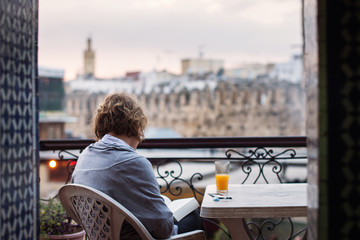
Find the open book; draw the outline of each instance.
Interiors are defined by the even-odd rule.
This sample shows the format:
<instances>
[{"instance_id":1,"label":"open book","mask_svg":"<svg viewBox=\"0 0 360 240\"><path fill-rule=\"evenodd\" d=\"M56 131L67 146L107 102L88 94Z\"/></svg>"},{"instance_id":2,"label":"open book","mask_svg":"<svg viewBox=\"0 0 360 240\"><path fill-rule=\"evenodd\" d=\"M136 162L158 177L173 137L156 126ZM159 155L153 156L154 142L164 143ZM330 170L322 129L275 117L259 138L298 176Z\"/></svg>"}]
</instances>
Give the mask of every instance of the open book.
<instances>
[{"instance_id":1,"label":"open book","mask_svg":"<svg viewBox=\"0 0 360 240\"><path fill-rule=\"evenodd\" d=\"M189 198L177 199L172 201L167 197L163 195L162 196L166 204L173 214L175 221L179 221L193 211L199 207L199 204L197 200L193 197Z\"/></svg>"}]
</instances>

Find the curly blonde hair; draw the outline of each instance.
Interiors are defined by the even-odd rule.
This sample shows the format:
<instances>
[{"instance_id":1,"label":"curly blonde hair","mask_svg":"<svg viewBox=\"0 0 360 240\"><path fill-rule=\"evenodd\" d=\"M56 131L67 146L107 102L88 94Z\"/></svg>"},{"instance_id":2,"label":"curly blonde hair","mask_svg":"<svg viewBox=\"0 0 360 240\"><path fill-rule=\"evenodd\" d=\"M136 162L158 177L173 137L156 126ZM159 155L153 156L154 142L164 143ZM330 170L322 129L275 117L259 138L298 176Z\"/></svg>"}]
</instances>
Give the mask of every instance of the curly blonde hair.
<instances>
[{"instance_id":1,"label":"curly blonde hair","mask_svg":"<svg viewBox=\"0 0 360 240\"><path fill-rule=\"evenodd\" d=\"M97 113L94 120L94 129L97 140L102 138L106 134L112 132L118 135L125 135L128 137L135 137L142 141L144 137L144 131L147 123L147 119L143 112L141 108L138 104L135 98L125 93L114 93L114 94L107 96L103 104L98 108Z\"/></svg>"}]
</instances>

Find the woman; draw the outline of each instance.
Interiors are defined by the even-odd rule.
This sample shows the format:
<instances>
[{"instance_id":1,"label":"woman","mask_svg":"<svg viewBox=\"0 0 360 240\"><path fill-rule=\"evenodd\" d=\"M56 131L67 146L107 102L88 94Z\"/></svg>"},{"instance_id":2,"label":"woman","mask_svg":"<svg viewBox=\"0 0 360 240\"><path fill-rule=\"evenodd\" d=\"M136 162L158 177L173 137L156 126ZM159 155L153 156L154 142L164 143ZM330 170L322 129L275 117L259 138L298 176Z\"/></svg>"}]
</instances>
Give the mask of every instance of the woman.
<instances>
[{"instance_id":1,"label":"woman","mask_svg":"<svg viewBox=\"0 0 360 240\"><path fill-rule=\"evenodd\" d=\"M195 216L196 225L192 223L194 217L190 220L184 217L184 224L174 225L173 216L171 212L166 205L160 193L159 187L150 162L144 157L136 153L136 149L138 145L144 137L144 131L147 120L142 110L137 103L135 99L124 93L116 93L107 97L104 102L97 111L94 123L96 137L98 141L88 146L80 155L76 166L72 176L72 182L93 187L105 193L113 198L123 205L140 220L154 238L169 238L171 235L196 229L200 229L201 222L199 217ZM130 225L126 225L121 234L122 238L136 239L136 232Z\"/></svg>"}]
</instances>

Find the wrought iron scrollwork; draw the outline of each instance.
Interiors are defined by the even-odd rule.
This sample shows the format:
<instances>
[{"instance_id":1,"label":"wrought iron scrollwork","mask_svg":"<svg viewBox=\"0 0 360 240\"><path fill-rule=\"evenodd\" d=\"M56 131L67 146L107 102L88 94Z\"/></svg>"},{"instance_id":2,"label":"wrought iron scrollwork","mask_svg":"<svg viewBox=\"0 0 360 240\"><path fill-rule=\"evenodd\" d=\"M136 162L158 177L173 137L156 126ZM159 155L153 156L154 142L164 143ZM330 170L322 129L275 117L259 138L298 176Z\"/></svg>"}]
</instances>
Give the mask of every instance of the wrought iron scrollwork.
<instances>
[{"instance_id":1,"label":"wrought iron scrollwork","mask_svg":"<svg viewBox=\"0 0 360 240\"><path fill-rule=\"evenodd\" d=\"M169 192L172 196L180 196L183 192L183 185L187 186L192 192L195 198L197 199L197 194L204 195L204 194L195 188L194 184L195 180L200 181L203 179L203 175L197 172L192 174L188 181L182 178L183 170L182 166L180 162L176 160L172 160L170 161L165 159L160 162L159 163L156 168L157 172L157 177L163 184L159 183L161 193ZM169 170L165 167L169 163L175 163L176 169ZM162 170L163 167L166 170Z\"/></svg>"},{"instance_id":2,"label":"wrought iron scrollwork","mask_svg":"<svg viewBox=\"0 0 360 240\"><path fill-rule=\"evenodd\" d=\"M277 160L284 159L294 159L296 155L296 151L293 149L287 149L275 155L272 149L268 150L262 147L259 147L254 150L249 150L247 155L238 151L232 149L226 150L225 154L228 159L239 160L242 164L241 169L245 174L245 178L242 183L246 183L252 173L257 174L253 183L257 183L260 178L262 177L266 183L269 183L268 179L265 173L265 167L270 166L273 173L281 184L283 182L281 176L283 172L283 165ZM235 154L240 157L233 157L233 154ZM257 172L252 170L257 169Z\"/></svg>"},{"instance_id":3,"label":"wrought iron scrollwork","mask_svg":"<svg viewBox=\"0 0 360 240\"><path fill-rule=\"evenodd\" d=\"M295 230L294 224L291 218L282 218L280 219L267 219L260 223L258 223L254 221L250 221L247 223L251 233L252 233L253 237L253 239L258 240L264 240L276 234L276 228L282 224L285 225L287 220L288 221L288 225L290 225L286 230L284 226L280 233L283 235L283 239L286 239L291 240L302 235L306 231L306 227L299 229L296 233Z\"/></svg>"},{"instance_id":4,"label":"wrought iron scrollwork","mask_svg":"<svg viewBox=\"0 0 360 240\"><path fill-rule=\"evenodd\" d=\"M71 176L75 168L76 163L78 159L78 155L76 155L66 150L60 150L58 153L58 158L63 161L64 160L68 161L67 164L67 168L66 166L67 172L67 178L65 184L69 183ZM64 153L69 155L72 157L70 158L65 159L64 154Z\"/></svg>"}]
</instances>

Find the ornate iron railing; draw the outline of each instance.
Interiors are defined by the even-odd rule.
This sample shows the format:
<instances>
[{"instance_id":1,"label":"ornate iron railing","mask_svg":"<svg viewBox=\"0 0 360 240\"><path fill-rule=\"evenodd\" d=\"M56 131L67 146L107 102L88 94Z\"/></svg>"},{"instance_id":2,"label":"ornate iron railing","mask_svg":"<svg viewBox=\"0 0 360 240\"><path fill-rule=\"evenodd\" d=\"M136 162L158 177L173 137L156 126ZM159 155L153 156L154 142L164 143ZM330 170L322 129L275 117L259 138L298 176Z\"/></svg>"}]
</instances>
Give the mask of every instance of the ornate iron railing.
<instances>
[{"instance_id":1,"label":"ornate iron railing","mask_svg":"<svg viewBox=\"0 0 360 240\"><path fill-rule=\"evenodd\" d=\"M151 161L155 168L161 192L176 197L181 196L185 193L194 195L200 202L203 195L204 187L200 183L205 180L213 178L213 171L202 172L195 168L209 169L209 164L215 160L230 160L232 164L232 176L236 175L239 183L266 183L305 182L307 161L306 154L306 137L255 137L253 138L189 138L167 139L147 139L138 145L139 151L144 151L144 155ZM41 140L40 145L40 152L50 151L54 152L58 151L58 161L67 161L68 182L79 154L85 147L94 142L93 140ZM293 239L297 236L302 235L306 228L295 229L293 221L289 218L281 219L248 219L248 226L252 233L254 239L267 239L281 225L287 222L288 227L286 239ZM302 176L291 176L286 172L291 169L300 169L305 170ZM151 156L154 150L167 152L170 148L174 151L164 156ZM205 156L191 156L194 149L206 153ZM199 163L196 167L190 165L190 170L185 171L184 167L192 163ZM40 156L41 161L48 161L47 157ZM180 152L190 154L185 156L178 156Z\"/></svg>"}]
</instances>

